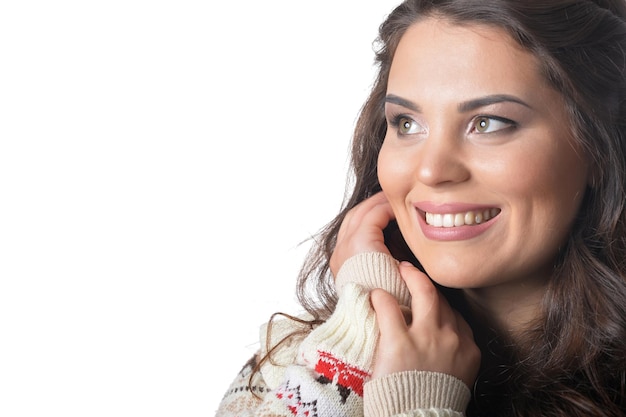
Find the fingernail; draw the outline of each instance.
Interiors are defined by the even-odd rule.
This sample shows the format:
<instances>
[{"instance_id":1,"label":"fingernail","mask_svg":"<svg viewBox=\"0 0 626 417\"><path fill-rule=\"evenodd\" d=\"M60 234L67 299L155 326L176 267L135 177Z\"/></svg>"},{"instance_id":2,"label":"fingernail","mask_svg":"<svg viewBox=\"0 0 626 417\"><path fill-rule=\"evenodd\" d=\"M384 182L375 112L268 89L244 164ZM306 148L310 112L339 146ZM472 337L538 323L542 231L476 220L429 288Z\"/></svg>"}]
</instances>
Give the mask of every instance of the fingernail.
<instances>
[{"instance_id":1,"label":"fingernail","mask_svg":"<svg viewBox=\"0 0 626 417\"><path fill-rule=\"evenodd\" d=\"M404 267L410 266L414 266L408 261L401 261L400 264L402 266L406 266Z\"/></svg>"}]
</instances>

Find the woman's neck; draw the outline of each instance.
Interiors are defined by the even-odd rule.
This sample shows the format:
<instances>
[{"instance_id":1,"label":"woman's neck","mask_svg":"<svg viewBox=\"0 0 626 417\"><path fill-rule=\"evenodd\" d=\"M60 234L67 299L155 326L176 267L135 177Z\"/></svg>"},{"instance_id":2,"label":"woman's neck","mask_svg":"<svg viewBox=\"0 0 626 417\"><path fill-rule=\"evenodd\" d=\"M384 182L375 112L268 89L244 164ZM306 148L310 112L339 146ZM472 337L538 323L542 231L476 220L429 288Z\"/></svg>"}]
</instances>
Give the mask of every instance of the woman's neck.
<instances>
[{"instance_id":1,"label":"woman's neck","mask_svg":"<svg viewBox=\"0 0 626 417\"><path fill-rule=\"evenodd\" d=\"M541 304L547 285L547 281L544 279L532 281L514 282L491 287L476 289L467 289L463 290L467 304L472 313L477 320L492 327L497 333L504 334L514 339L539 318L541 313Z\"/></svg>"}]
</instances>

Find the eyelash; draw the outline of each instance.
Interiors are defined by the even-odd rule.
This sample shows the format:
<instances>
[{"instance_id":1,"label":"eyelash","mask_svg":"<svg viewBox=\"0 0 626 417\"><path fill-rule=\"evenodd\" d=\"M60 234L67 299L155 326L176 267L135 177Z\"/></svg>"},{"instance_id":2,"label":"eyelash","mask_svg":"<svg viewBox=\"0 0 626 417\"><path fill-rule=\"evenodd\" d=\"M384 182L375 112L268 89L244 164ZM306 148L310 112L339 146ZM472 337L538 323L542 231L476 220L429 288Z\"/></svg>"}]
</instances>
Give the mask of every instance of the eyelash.
<instances>
[{"instance_id":1,"label":"eyelash","mask_svg":"<svg viewBox=\"0 0 626 417\"><path fill-rule=\"evenodd\" d=\"M400 119L405 118L407 118L407 116L403 114L394 114L389 117L388 120L388 124L394 127L397 127L399 124Z\"/></svg>"},{"instance_id":2,"label":"eyelash","mask_svg":"<svg viewBox=\"0 0 626 417\"><path fill-rule=\"evenodd\" d=\"M519 125L512 120L505 118L497 116L489 115L478 115L471 120L470 127L470 133L485 134L489 134L496 133L504 131L508 131L510 129L514 129ZM486 119L490 120L507 125L504 127L493 132L476 132L476 123L482 119Z\"/></svg>"},{"instance_id":3,"label":"eyelash","mask_svg":"<svg viewBox=\"0 0 626 417\"><path fill-rule=\"evenodd\" d=\"M469 133L484 134L492 134L517 128L518 125L515 121L502 117L490 115L478 115L471 119ZM483 119L492 120L496 122L502 123L509 126L504 127L493 132L476 132L476 123ZM404 119L420 125L413 118L405 114L395 114L390 117L388 121L388 125L394 128L399 136L406 136L410 135L399 131L401 121Z\"/></svg>"},{"instance_id":4,"label":"eyelash","mask_svg":"<svg viewBox=\"0 0 626 417\"><path fill-rule=\"evenodd\" d=\"M393 114L388 120L388 125L394 128L399 136L407 136L408 134L403 133L399 131L401 119L402 120L404 119L410 121L419 125L419 123L417 122L411 117L405 114Z\"/></svg>"}]
</instances>

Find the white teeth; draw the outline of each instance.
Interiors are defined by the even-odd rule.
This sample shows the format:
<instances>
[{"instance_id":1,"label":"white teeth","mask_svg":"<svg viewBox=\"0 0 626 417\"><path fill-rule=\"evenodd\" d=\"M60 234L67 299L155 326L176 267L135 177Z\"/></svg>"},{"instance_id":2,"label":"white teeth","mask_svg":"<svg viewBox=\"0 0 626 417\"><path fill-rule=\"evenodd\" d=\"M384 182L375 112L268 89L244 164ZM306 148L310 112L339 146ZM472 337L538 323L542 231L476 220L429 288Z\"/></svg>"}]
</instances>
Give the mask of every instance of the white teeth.
<instances>
[{"instance_id":1,"label":"white teeth","mask_svg":"<svg viewBox=\"0 0 626 417\"><path fill-rule=\"evenodd\" d=\"M501 209L493 208L491 209L486 209L482 211L470 211L463 213L449 213L443 214L429 213L425 213L425 219L427 224L436 227L443 227L447 228L478 224L482 223L498 215Z\"/></svg>"},{"instance_id":2,"label":"white teeth","mask_svg":"<svg viewBox=\"0 0 626 417\"><path fill-rule=\"evenodd\" d=\"M426 213L426 222L431 225L437 227L443 227L443 216L440 214L438 214Z\"/></svg>"}]
</instances>

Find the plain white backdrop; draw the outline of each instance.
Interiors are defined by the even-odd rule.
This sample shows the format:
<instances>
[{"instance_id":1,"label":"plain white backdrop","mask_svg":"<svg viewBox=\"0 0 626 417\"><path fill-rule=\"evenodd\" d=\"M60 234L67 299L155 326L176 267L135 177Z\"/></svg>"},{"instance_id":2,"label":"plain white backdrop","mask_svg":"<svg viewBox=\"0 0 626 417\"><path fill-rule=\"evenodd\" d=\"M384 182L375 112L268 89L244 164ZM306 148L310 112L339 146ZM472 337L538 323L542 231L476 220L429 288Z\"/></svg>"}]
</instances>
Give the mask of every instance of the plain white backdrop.
<instances>
[{"instance_id":1,"label":"plain white backdrop","mask_svg":"<svg viewBox=\"0 0 626 417\"><path fill-rule=\"evenodd\" d=\"M309 244L299 245L335 216L342 202L352 127L374 77L372 45L379 25L398 0L240 1L26 1L2 2L0 12L0 416L212 416L229 383L258 346L258 328L274 311L299 312L294 296L296 275Z\"/></svg>"}]
</instances>

